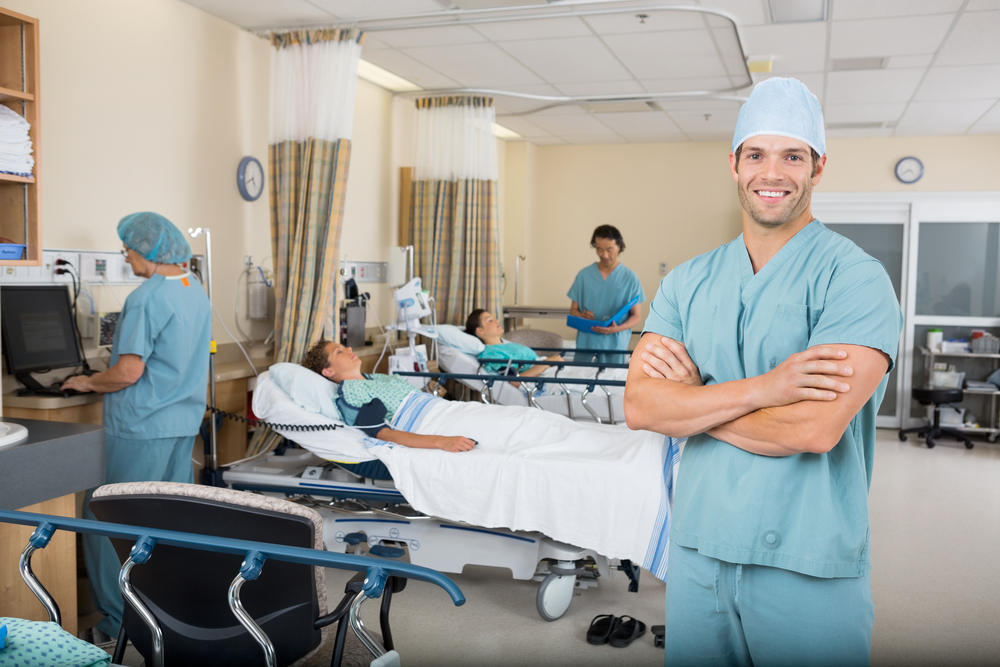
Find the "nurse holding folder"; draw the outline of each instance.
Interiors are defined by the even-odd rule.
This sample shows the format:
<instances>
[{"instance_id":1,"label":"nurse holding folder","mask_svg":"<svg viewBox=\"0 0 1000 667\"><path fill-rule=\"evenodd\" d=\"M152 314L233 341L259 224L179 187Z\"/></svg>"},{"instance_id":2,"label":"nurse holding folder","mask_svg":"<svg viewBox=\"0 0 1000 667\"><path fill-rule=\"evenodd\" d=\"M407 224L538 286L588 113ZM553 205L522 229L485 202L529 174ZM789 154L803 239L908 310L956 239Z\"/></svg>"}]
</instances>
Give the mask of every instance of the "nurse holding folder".
<instances>
[{"instance_id":1,"label":"nurse holding folder","mask_svg":"<svg viewBox=\"0 0 1000 667\"><path fill-rule=\"evenodd\" d=\"M619 255L626 247L619 229L610 225L601 225L594 230L590 244L596 250L599 261L584 268L577 275L567 295L571 300L571 314L567 319L567 325L578 329L576 344L580 349L628 350L632 327L640 323L640 305L646 298L637 275L619 262ZM626 356L605 354L599 360L608 363L618 363L627 362ZM594 320L593 324L583 320Z\"/></svg>"}]
</instances>

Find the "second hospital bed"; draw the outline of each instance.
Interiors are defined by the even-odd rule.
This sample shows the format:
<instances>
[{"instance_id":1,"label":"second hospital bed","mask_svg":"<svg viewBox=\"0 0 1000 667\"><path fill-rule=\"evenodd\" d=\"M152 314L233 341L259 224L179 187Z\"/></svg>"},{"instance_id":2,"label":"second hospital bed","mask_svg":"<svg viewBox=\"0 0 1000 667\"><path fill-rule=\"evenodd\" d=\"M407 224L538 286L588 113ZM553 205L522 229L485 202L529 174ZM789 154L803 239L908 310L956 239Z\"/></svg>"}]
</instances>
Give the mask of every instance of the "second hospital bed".
<instances>
[{"instance_id":1,"label":"second hospital bed","mask_svg":"<svg viewBox=\"0 0 1000 667\"><path fill-rule=\"evenodd\" d=\"M254 414L268 422L291 425L276 430L306 449L247 463L224 472L224 481L236 489L337 498L322 509L326 548L345 553L364 541L378 553L385 546L401 548L394 555L407 554L411 562L445 572L460 572L467 563L509 568L515 578L542 580L536 602L540 615L548 620L559 618L569 606L574 588L593 585L597 575L612 575L608 559L628 560L661 578L665 577L669 500L683 441L626 429L550 418L530 408L503 408L508 435L546 424L533 443L522 440L510 446L487 435L473 451L462 453L412 449L373 439L348 426L326 431L302 430L312 426L332 426L337 422L297 404L267 373L260 375L253 399ZM407 397L394 418L393 428L427 434L470 434L499 408L471 402L451 402L418 392ZM380 459L393 475L392 483L360 478L329 462L357 463Z\"/></svg>"}]
</instances>

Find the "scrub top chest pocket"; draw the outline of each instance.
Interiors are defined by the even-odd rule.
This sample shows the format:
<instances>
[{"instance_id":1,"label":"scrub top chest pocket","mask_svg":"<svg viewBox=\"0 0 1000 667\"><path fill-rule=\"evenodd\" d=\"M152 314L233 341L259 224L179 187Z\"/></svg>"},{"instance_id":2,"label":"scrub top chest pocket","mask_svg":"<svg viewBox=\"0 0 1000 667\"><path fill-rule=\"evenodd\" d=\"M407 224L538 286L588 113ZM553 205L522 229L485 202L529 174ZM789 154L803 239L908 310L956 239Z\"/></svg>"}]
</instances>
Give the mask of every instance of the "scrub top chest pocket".
<instances>
[{"instance_id":1,"label":"scrub top chest pocket","mask_svg":"<svg viewBox=\"0 0 1000 667\"><path fill-rule=\"evenodd\" d=\"M778 303L766 340L764 348L768 370L772 369L786 360L790 356L808 349L810 336L814 326L822 313L822 309L814 308L806 305L785 303Z\"/></svg>"}]
</instances>

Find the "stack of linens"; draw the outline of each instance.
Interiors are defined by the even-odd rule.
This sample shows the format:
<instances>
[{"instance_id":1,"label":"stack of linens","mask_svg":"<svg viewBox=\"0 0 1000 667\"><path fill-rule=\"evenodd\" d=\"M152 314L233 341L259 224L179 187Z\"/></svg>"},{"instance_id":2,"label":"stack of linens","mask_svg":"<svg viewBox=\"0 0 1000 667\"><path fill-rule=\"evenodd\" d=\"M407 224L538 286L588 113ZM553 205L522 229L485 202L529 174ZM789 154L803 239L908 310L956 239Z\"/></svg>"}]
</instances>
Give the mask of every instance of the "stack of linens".
<instances>
[{"instance_id":1,"label":"stack of linens","mask_svg":"<svg viewBox=\"0 0 1000 667\"><path fill-rule=\"evenodd\" d=\"M32 176L34 161L32 155L32 143L29 137L29 123L20 115L6 106L0 104L0 172L28 177Z\"/></svg>"}]
</instances>

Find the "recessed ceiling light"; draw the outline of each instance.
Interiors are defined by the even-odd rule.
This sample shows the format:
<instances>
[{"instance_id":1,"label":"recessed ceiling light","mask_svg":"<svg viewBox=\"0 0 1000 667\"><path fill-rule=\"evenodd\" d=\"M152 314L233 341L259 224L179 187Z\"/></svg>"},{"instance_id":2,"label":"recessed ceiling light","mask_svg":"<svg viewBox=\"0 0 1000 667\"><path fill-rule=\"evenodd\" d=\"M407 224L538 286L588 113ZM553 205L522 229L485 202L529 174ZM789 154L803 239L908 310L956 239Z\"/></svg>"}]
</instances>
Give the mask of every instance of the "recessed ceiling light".
<instances>
[{"instance_id":1,"label":"recessed ceiling light","mask_svg":"<svg viewBox=\"0 0 1000 667\"><path fill-rule=\"evenodd\" d=\"M492 128L494 136L501 139L518 139L523 137L519 134L494 122Z\"/></svg>"},{"instance_id":2,"label":"recessed ceiling light","mask_svg":"<svg viewBox=\"0 0 1000 667\"><path fill-rule=\"evenodd\" d=\"M393 92L405 92L422 90L421 87L402 78L363 59L359 59L358 68L358 77Z\"/></svg>"},{"instance_id":3,"label":"recessed ceiling light","mask_svg":"<svg viewBox=\"0 0 1000 667\"><path fill-rule=\"evenodd\" d=\"M830 123L826 124L826 129L831 130L846 130L869 129L874 129L893 128L896 123L887 121L874 121L870 122L852 122Z\"/></svg>"},{"instance_id":4,"label":"recessed ceiling light","mask_svg":"<svg viewBox=\"0 0 1000 667\"><path fill-rule=\"evenodd\" d=\"M823 21L827 20L828 0L768 0L772 24Z\"/></svg>"},{"instance_id":5,"label":"recessed ceiling light","mask_svg":"<svg viewBox=\"0 0 1000 667\"><path fill-rule=\"evenodd\" d=\"M833 59L831 62L831 71L846 71L865 70L884 69L888 62L888 57L866 57L862 58L847 58Z\"/></svg>"},{"instance_id":6,"label":"recessed ceiling light","mask_svg":"<svg viewBox=\"0 0 1000 667\"><path fill-rule=\"evenodd\" d=\"M752 73L771 73L773 60L769 57L753 57L747 61L747 65L748 71Z\"/></svg>"}]
</instances>

